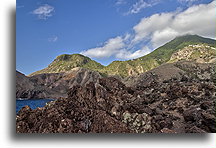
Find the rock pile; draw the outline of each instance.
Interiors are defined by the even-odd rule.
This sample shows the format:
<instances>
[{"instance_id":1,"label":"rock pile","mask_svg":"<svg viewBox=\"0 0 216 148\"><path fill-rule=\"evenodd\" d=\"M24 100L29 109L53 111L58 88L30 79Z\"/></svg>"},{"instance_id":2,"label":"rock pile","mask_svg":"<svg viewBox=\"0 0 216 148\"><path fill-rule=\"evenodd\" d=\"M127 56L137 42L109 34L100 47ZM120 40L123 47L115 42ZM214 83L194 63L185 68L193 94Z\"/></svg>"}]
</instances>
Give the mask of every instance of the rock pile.
<instances>
[{"instance_id":1,"label":"rock pile","mask_svg":"<svg viewBox=\"0 0 216 148\"><path fill-rule=\"evenodd\" d=\"M177 78L172 78L161 81L158 81L158 75L152 75L151 81L149 81L143 85L139 83L135 86L131 87L127 86L119 80L112 77L100 78L98 82L89 82L86 86L78 85L73 86L68 92L68 97L59 99L55 101L48 103L45 107L32 110L27 106L20 110L16 119L16 125L17 133L195 133L216 132L215 101L215 79L211 74L209 79L200 79L192 75L188 75L184 74ZM210 73L210 67L209 70L203 71L201 70L199 74L206 72ZM184 64L182 67L186 67Z\"/></svg>"}]
</instances>

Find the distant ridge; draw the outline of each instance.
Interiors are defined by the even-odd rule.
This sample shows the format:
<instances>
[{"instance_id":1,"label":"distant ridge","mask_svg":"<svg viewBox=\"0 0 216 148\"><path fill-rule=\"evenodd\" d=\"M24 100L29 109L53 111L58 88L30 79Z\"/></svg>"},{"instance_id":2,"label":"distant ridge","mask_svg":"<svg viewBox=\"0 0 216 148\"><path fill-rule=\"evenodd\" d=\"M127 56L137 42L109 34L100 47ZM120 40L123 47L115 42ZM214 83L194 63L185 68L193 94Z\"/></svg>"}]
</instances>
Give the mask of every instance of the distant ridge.
<instances>
[{"instance_id":1,"label":"distant ridge","mask_svg":"<svg viewBox=\"0 0 216 148\"><path fill-rule=\"evenodd\" d=\"M73 55L67 54L62 54L64 55L57 56L55 60L46 68L39 71L37 71L29 75L30 76L37 75L35 74L48 73L56 73L69 71L74 68L79 67L90 69L96 71L99 69L102 69L104 66L99 63L95 61L90 59L90 58L80 54L71 54Z\"/></svg>"},{"instance_id":2,"label":"distant ridge","mask_svg":"<svg viewBox=\"0 0 216 148\"><path fill-rule=\"evenodd\" d=\"M70 55L68 54L64 54L59 56L46 68L36 72L30 74L30 76L43 73L54 73L65 72L70 70L76 67L80 67L89 69L91 70L100 72L101 74L108 75L118 75L122 77L126 77L132 75L143 73L152 69L164 63L170 62L170 60L173 54L183 49L188 46L193 45L202 44L204 49L208 51L209 56L208 54L207 56L211 58L215 56L215 44L215 40L207 38L202 37L197 35L182 35L184 36L179 36L175 38L169 42L158 48L149 54L139 58L131 60L123 61L114 61L110 64L108 66L104 66L88 57L84 56L80 54L74 54ZM194 58L199 58L200 54L196 52L196 56L193 56L194 60L197 60ZM192 49L189 50L197 50L195 49L197 48ZM190 53L194 55L193 51ZM212 47L213 48L208 48L208 47ZM211 61L215 61L213 60L211 59Z\"/></svg>"},{"instance_id":3,"label":"distant ridge","mask_svg":"<svg viewBox=\"0 0 216 148\"><path fill-rule=\"evenodd\" d=\"M185 36L181 36L177 37L169 42L158 48L149 54L139 58L131 60L125 61L114 61L109 65L103 69L102 70L103 73L114 75L119 75L123 77L125 77L131 75L139 74L145 72L154 68L160 65L169 61L172 55L173 54L179 50L189 45L201 44L205 44L212 47L215 47L215 40L207 38L204 38L200 36L196 35L183 35ZM212 53L215 55L215 52Z\"/></svg>"}]
</instances>

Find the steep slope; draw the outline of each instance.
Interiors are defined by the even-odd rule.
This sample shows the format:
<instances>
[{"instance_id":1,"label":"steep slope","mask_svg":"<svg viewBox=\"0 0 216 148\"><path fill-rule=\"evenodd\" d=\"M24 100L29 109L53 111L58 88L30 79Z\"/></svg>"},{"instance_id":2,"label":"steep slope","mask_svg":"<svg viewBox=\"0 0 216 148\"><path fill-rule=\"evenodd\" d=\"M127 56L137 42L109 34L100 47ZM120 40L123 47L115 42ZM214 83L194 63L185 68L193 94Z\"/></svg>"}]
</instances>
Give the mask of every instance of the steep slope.
<instances>
[{"instance_id":1,"label":"steep slope","mask_svg":"<svg viewBox=\"0 0 216 148\"><path fill-rule=\"evenodd\" d=\"M123 77L127 77L128 76L142 73L152 69L164 63L168 62L174 53L181 50L186 46L190 46L191 50L195 49L197 48L190 45L195 45L199 44L203 46L208 52L210 57L216 56L215 55L215 48L211 48L211 47L215 47L215 40L210 39L201 37L197 35L187 35L183 36L177 37L175 39L158 48L149 54L145 56L133 60L123 61L115 61L106 67L99 71L111 75L119 75ZM198 59L197 53L195 53L191 56L197 56ZM186 60L186 58L181 58L181 60ZM205 46L209 48L205 48L204 46ZM179 60L174 60L175 62Z\"/></svg>"},{"instance_id":2,"label":"steep slope","mask_svg":"<svg viewBox=\"0 0 216 148\"><path fill-rule=\"evenodd\" d=\"M168 62L176 62L182 60L192 61L196 61L198 63L215 63L216 59L216 52L215 47L212 47L208 45L204 44L197 44L195 45L189 45L179 50L173 54Z\"/></svg>"},{"instance_id":3,"label":"steep slope","mask_svg":"<svg viewBox=\"0 0 216 148\"><path fill-rule=\"evenodd\" d=\"M67 91L72 87L79 84L84 86L86 84L90 82L97 82L99 78L101 78L100 73L83 68L76 67L78 68L74 68L71 70L66 72L56 73L47 73L34 75L30 77L27 77L22 74L18 73L17 74L17 83L16 98L29 98L27 99L36 98L54 98L67 97Z\"/></svg>"},{"instance_id":4,"label":"steep slope","mask_svg":"<svg viewBox=\"0 0 216 148\"><path fill-rule=\"evenodd\" d=\"M179 81L184 80L195 79L198 81L207 81L216 82L215 73L215 64L213 63L199 63L192 61L187 61L184 60L173 63L166 63L159 66L153 69L139 75L130 76L123 79L124 84L129 87L142 87L152 82L166 82L171 79L173 79Z\"/></svg>"},{"instance_id":5,"label":"steep slope","mask_svg":"<svg viewBox=\"0 0 216 148\"><path fill-rule=\"evenodd\" d=\"M97 71L99 69L103 68L103 64L102 66L101 64L96 62L97 61L92 60L88 57L78 54L74 54L70 55L68 54L65 54L58 56L48 67L39 71L37 71L29 75L32 76L37 74L46 73L56 73L69 71L74 68L76 67L80 67L89 69Z\"/></svg>"},{"instance_id":6,"label":"steep slope","mask_svg":"<svg viewBox=\"0 0 216 148\"><path fill-rule=\"evenodd\" d=\"M17 71L16 72L16 97L19 98L23 92L23 90L27 90L28 89L32 90L36 87L34 87L34 83L30 81L28 77L27 77L23 74Z\"/></svg>"},{"instance_id":7,"label":"steep slope","mask_svg":"<svg viewBox=\"0 0 216 148\"><path fill-rule=\"evenodd\" d=\"M30 80L29 77L28 77L21 73L17 71L16 72L16 98L46 98L47 94L48 91L43 86L39 86L35 83ZM49 92L52 93L54 92Z\"/></svg>"}]
</instances>

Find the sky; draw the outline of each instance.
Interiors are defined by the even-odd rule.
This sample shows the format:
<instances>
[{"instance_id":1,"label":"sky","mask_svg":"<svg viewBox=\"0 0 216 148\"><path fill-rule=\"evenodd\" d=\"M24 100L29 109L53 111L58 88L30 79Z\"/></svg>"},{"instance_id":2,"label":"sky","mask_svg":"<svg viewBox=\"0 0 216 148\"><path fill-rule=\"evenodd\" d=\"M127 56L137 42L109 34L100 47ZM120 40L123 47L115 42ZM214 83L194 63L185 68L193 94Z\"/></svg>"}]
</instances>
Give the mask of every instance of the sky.
<instances>
[{"instance_id":1,"label":"sky","mask_svg":"<svg viewBox=\"0 0 216 148\"><path fill-rule=\"evenodd\" d=\"M77 53L85 55L106 66L115 60L127 60L137 58L148 54L158 47L178 36L186 34L196 34L201 36L215 39L215 28L216 24L215 20L216 16L215 9L216 0L17 0L16 9L16 69L21 72L27 75L31 73L42 69L46 67L58 56L62 54L73 54Z\"/></svg>"}]
</instances>

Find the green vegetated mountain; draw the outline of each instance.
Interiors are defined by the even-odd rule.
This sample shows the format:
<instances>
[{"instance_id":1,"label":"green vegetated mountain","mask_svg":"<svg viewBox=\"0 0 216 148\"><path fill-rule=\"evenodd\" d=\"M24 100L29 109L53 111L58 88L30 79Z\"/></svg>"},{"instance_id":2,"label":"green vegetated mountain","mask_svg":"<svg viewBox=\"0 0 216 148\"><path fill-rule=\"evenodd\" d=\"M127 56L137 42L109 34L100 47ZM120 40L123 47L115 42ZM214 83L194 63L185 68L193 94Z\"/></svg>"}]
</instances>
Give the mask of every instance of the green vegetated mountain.
<instances>
[{"instance_id":1,"label":"green vegetated mountain","mask_svg":"<svg viewBox=\"0 0 216 148\"><path fill-rule=\"evenodd\" d=\"M176 62L176 61L185 59L186 60L195 60L198 58L204 58L202 59L208 58L205 56L208 56L209 61L205 61L208 62L212 62L215 58L215 40L210 39L201 37L197 35L187 35L183 36L177 37L176 38L162 46L158 48L149 54L139 58L133 60L123 61L115 61L106 67L105 67L100 71L107 74L114 75L119 75L123 77L124 77L145 72L154 68L164 63L169 62ZM180 55L175 57L173 54L180 51L185 50L182 52L186 55L177 54L175 55ZM190 49L189 52L184 52L186 49Z\"/></svg>"},{"instance_id":2,"label":"green vegetated mountain","mask_svg":"<svg viewBox=\"0 0 216 148\"><path fill-rule=\"evenodd\" d=\"M35 72L30 75L33 75L43 73L55 73L68 71L76 67L81 67L89 69L100 72L101 74L108 75L118 75L122 77L126 77L132 75L140 74L150 70L164 63L168 63L175 62L182 60L189 60L198 62L203 63L208 63L215 62L215 55L216 57L215 48L215 40L207 38L202 37L197 35L187 35L183 36L177 37L176 38L162 46L158 48L149 54L139 58L131 60L123 61L113 61L109 66L104 66L89 58L85 56L78 54L68 55L66 54L58 56L48 67L39 71Z\"/></svg>"},{"instance_id":3,"label":"green vegetated mountain","mask_svg":"<svg viewBox=\"0 0 216 148\"><path fill-rule=\"evenodd\" d=\"M88 57L84 56L80 54L74 54L70 55L68 54L65 54L58 56L48 67L39 71L33 72L35 73L30 74L30 76L38 74L47 73L54 73L65 72L77 67L80 67L90 69L96 71L98 71L98 69L102 69L104 66L99 63L95 62L97 61L92 60Z\"/></svg>"}]
</instances>

